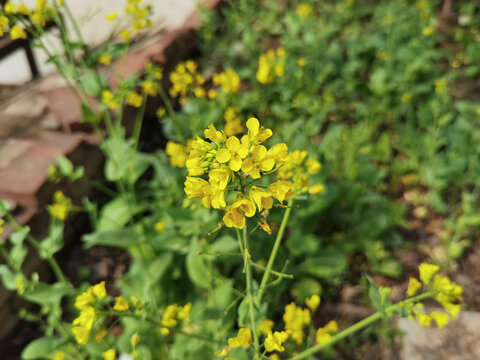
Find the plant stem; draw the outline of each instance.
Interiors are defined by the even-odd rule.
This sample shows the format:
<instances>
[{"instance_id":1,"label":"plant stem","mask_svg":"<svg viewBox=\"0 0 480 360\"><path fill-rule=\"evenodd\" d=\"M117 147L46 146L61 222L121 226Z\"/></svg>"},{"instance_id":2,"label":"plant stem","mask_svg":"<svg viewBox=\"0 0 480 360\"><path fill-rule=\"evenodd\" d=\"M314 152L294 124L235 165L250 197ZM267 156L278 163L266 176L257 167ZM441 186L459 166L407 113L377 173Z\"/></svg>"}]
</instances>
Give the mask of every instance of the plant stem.
<instances>
[{"instance_id":1,"label":"plant stem","mask_svg":"<svg viewBox=\"0 0 480 360\"><path fill-rule=\"evenodd\" d=\"M306 350L291 358L290 360L297 360L304 359L315 354L316 353L342 340L348 336L364 328L382 318L381 312L377 312L373 314L353 325L335 335L331 337L329 341L321 344L318 344ZM396 304L390 306L385 309L385 313L389 315L399 308L407 304L419 302L420 301L434 296L436 292L428 292L406 300L400 303Z\"/></svg>"},{"instance_id":2,"label":"plant stem","mask_svg":"<svg viewBox=\"0 0 480 360\"><path fill-rule=\"evenodd\" d=\"M166 93L165 92L162 85L160 84L158 93L162 99L162 100L169 115L171 117L175 124L174 129L175 127L176 134L179 138L179 141L185 142L185 138L180 128L178 119L176 115L170 100Z\"/></svg>"},{"instance_id":3,"label":"plant stem","mask_svg":"<svg viewBox=\"0 0 480 360\"><path fill-rule=\"evenodd\" d=\"M266 269L264 274L255 300L256 304L260 304L272 269L273 264L275 260L288 220L291 212L292 204L291 198L289 201L283 217L279 231L275 240L274 245L267 264Z\"/></svg>"},{"instance_id":4,"label":"plant stem","mask_svg":"<svg viewBox=\"0 0 480 360\"><path fill-rule=\"evenodd\" d=\"M251 261L248 259L249 255L249 241L248 228L246 223L243 229L244 254L246 265L246 285L247 297L246 299L249 311L250 325L253 336L254 342L254 348L256 353L260 352L259 351L259 343L258 336L256 332L255 312L254 303L252 280L252 270ZM257 358L257 355L254 356Z\"/></svg>"}]
</instances>

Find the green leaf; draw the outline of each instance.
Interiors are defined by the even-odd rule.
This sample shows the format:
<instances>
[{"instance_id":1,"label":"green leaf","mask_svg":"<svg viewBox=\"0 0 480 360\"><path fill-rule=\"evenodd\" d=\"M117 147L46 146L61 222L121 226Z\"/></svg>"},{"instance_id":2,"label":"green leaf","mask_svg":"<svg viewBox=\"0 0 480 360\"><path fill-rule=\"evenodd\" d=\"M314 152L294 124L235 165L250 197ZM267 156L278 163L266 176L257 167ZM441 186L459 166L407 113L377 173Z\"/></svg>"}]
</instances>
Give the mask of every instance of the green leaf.
<instances>
[{"instance_id":1,"label":"green leaf","mask_svg":"<svg viewBox=\"0 0 480 360\"><path fill-rule=\"evenodd\" d=\"M391 294L392 290L390 288L382 287L377 287L372 278L368 275L364 275L368 281L370 285L368 295L373 304L376 309L380 313L383 318L388 317L384 310L388 307L392 305L390 301L386 298Z\"/></svg>"},{"instance_id":2,"label":"green leaf","mask_svg":"<svg viewBox=\"0 0 480 360\"><path fill-rule=\"evenodd\" d=\"M67 339L63 339L50 337L46 337L38 339L31 342L26 346L21 355L21 360L49 359L52 359L53 357L58 351L67 341Z\"/></svg>"},{"instance_id":3,"label":"green leaf","mask_svg":"<svg viewBox=\"0 0 480 360\"><path fill-rule=\"evenodd\" d=\"M110 201L101 209L97 225L96 231L98 232L110 230L120 229L124 227L128 222L132 216L138 213L138 209L134 209L132 203L127 201L124 196L118 196Z\"/></svg>"},{"instance_id":4,"label":"green leaf","mask_svg":"<svg viewBox=\"0 0 480 360\"><path fill-rule=\"evenodd\" d=\"M126 228L114 230L99 231L89 234L83 236L83 240L87 248L97 245L109 246L113 246L123 248L127 248L131 246L142 242L145 240L140 231L135 228L131 227L130 228Z\"/></svg>"},{"instance_id":5,"label":"green leaf","mask_svg":"<svg viewBox=\"0 0 480 360\"><path fill-rule=\"evenodd\" d=\"M82 113L82 122L89 123L97 124L100 120L102 117L102 113L97 113L99 114L94 113L90 106L89 107L86 103L81 105Z\"/></svg>"},{"instance_id":6,"label":"green leaf","mask_svg":"<svg viewBox=\"0 0 480 360\"><path fill-rule=\"evenodd\" d=\"M13 291L17 290L16 281L17 278L21 276L21 275L12 271L7 265L3 264L1 265L0 266L0 275L2 282L3 286L8 290Z\"/></svg>"},{"instance_id":7,"label":"green leaf","mask_svg":"<svg viewBox=\"0 0 480 360\"><path fill-rule=\"evenodd\" d=\"M202 249L196 237L193 237L190 244L190 250L186 258L186 267L188 275L191 281L197 286L204 289L208 288L210 284L209 280L211 276L206 265L204 260L204 256L200 255L199 253Z\"/></svg>"},{"instance_id":8,"label":"green leaf","mask_svg":"<svg viewBox=\"0 0 480 360\"><path fill-rule=\"evenodd\" d=\"M48 236L40 243L39 254L42 259L46 259L52 256L57 252L62 249L63 245L63 236L64 224L62 221L54 219L50 227Z\"/></svg>"},{"instance_id":9,"label":"green leaf","mask_svg":"<svg viewBox=\"0 0 480 360\"><path fill-rule=\"evenodd\" d=\"M67 283L58 282L52 285L40 282L35 284L34 288L27 288L23 294L23 297L29 301L36 303L40 305L46 305L58 302L65 296L72 293L73 289L71 285Z\"/></svg>"},{"instance_id":10,"label":"green leaf","mask_svg":"<svg viewBox=\"0 0 480 360\"><path fill-rule=\"evenodd\" d=\"M28 252L28 248L24 245L24 241L30 231L30 227L26 226L17 231L11 235L9 239L13 246L10 251L10 254L12 262L12 266L16 268L20 268L21 267L26 256Z\"/></svg>"},{"instance_id":11,"label":"green leaf","mask_svg":"<svg viewBox=\"0 0 480 360\"><path fill-rule=\"evenodd\" d=\"M347 269L347 260L345 255L342 250L328 249L321 250L321 256L317 256L306 260L299 265L294 273L301 274L305 274L321 278L330 278L341 274Z\"/></svg>"},{"instance_id":12,"label":"green leaf","mask_svg":"<svg viewBox=\"0 0 480 360\"><path fill-rule=\"evenodd\" d=\"M102 85L101 80L100 80L95 72L90 70L86 72L81 84L86 92L91 95L95 97L100 97L102 89Z\"/></svg>"}]
</instances>

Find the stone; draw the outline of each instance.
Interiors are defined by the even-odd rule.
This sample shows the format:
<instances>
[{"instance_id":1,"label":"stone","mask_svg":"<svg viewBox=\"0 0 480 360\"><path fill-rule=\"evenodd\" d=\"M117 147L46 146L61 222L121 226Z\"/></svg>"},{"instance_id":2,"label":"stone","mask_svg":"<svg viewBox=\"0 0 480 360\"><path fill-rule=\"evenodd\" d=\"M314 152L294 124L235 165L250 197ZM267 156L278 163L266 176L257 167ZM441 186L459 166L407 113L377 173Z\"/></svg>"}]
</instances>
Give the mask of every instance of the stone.
<instances>
[{"instance_id":1,"label":"stone","mask_svg":"<svg viewBox=\"0 0 480 360\"><path fill-rule=\"evenodd\" d=\"M457 320L450 319L450 323L440 330L434 323L429 327L422 327L415 321L411 321L406 318L399 319L398 324L398 328L404 331L402 358L404 360L467 360L480 359L480 312L461 311ZM429 309L428 312L435 311L443 312L441 309Z\"/></svg>"}]
</instances>

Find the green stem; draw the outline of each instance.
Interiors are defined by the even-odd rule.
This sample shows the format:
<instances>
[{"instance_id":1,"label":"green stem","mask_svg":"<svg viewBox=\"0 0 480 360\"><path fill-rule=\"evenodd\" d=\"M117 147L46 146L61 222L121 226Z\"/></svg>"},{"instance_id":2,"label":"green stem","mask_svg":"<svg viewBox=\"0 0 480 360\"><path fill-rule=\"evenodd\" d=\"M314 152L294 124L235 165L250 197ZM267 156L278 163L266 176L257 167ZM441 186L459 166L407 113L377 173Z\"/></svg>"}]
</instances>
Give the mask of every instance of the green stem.
<instances>
[{"instance_id":1,"label":"green stem","mask_svg":"<svg viewBox=\"0 0 480 360\"><path fill-rule=\"evenodd\" d=\"M294 277L295 276L291 274L287 274L273 270L269 271L274 275L280 278L284 278L293 279ZM252 262L251 265L256 268L266 271L266 268L254 262Z\"/></svg>"},{"instance_id":2,"label":"green stem","mask_svg":"<svg viewBox=\"0 0 480 360\"><path fill-rule=\"evenodd\" d=\"M307 358L326 348L327 348L340 341L352 334L368 326L382 318L381 312L377 312L373 314L353 325L333 336L328 340L330 341L320 344L318 344L302 352L290 359L291 360L298 360ZM420 301L434 296L436 292L428 292L406 300L400 303L387 307L385 310L386 315L388 316L401 307L407 304L419 302Z\"/></svg>"},{"instance_id":3,"label":"green stem","mask_svg":"<svg viewBox=\"0 0 480 360\"><path fill-rule=\"evenodd\" d=\"M147 97L147 95L144 95L142 101L142 105L140 109L136 115L135 121L132 133L132 136L134 140L134 148L137 149L140 137L141 130L145 111L146 107Z\"/></svg>"},{"instance_id":4,"label":"green stem","mask_svg":"<svg viewBox=\"0 0 480 360\"><path fill-rule=\"evenodd\" d=\"M275 260L280 244L283 237L286 226L291 212L292 204L292 200L288 200L288 204L283 217L279 231L275 240L275 242L267 264L266 269L261 282L258 293L255 300L256 304L260 304L272 269L273 264Z\"/></svg>"},{"instance_id":5,"label":"green stem","mask_svg":"<svg viewBox=\"0 0 480 360\"><path fill-rule=\"evenodd\" d=\"M246 286L247 296L246 300L248 306L251 330L254 340L254 348L256 353L260 352L259 351L259 343L258 336L256 330L255 313L253 292L253 288L252 284L253 282L251 261L247 258L250 256L249 251L249 241L248 228L246 223L243 229L244 254L246 265ZM257 355L254 357L257 358Z\"/></svg>"},{"instance_id":6,"label":"green stem","mask_svg":"<svg viewBox=\"0 0 480 360\"><path fill-rule=\"evenodd\" d=\"M159 94L162 99L162 100L169 115L171 117L175 124L174 128L178 137L179 137L179 141L185 142L185 138L180 128L179 122L169 98L165 92L162 85L160 83L159 90Z\"/></svg>"}]
</instances>

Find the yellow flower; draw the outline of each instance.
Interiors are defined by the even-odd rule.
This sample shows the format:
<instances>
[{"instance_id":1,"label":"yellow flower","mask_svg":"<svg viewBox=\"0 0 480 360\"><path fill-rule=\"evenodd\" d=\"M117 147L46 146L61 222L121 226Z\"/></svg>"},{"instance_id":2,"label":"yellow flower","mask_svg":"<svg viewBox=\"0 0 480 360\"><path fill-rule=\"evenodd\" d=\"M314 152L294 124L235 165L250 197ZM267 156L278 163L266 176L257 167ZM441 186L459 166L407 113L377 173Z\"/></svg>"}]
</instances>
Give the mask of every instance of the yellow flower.
<instances>
[{"instance_id":1,"label":"yellow flower","mask_svg":"<svg viewBox=\"0 0 480 360\"><path fill-rule=\"evenodd\" d=\"M415 278L409 278L409 282L407 291L407 295L410 296L414 296L422 286L420 282Z\"/></svg>"},{"instance_id":2,"label":"yellow flower","mask_svg":"<svg viewBox=\"0 0 480 360\"><path fill-rule=\"evenodd\" d=\"M115 302L113 309L114 310L122 312L127 310L129 309L129 305L127 301L124 300L122 296L120 296L115 298L116 301Z\"/></svg>"},{"instance_id":3,"label":"yellow flower","mask_svg":"<svg viewBox=\"0 0 480 360\"><path fill-rule=\"evenodd\" d=\"M214 89L210 89L207 94L208 98L212 100L216 99L216 98L218 95L218 91Z\"/></svg>"},{"instance_id":4,"label":"yellow flower","mask_svg":"<svg viewBox=\"0 0 480 360\"><path fill-rule=\"evenodd\" d=\"M91 334L91 330L88 329L84 327L79 326L75 326L71 330L78 344L83 345L84 345L89 341Z\"/></svg>"},{"instance_id":5,"label":"yellow flower","mask_svg":"<svg viewBox=\"0 0 480 360\"><path fill-rule=\"evenodd\" d=\"M257 206L259 212L260 212L264 209L271 209L273 205L273 201L272 194L256 186L252 186L249 191L249 195L250 199L254 201L254 202Z\"/></svg>"},{"instance_id":6,"label":"yellow flower","mask_svg":"<svg viewBox=\"0 0 480 360\"><path fill-rule=\"evenodd\" d=\"M66 352L61 351L57 352L53 358L53 360L64 360L65 358L65 353Z\"/></svg>"},{"instance_id":7,"label":"yellow flower","mask_svg":"<svg viewBox=\"0 0 480 360\"><path fill-rule=\"evenodd\" d=\"M104 338L108 335L108 331L104 329L100 330L100 332L99 330L94 339L95 342L98 343L102 342Z\"/></svg>"},{"instance_id":8,"label":"yellow flower","mask_svg":"<svg viewBox=\"0 0 480 360\"><path fill-rule=\"evenodd\" d=\"M437 324L437 325L440 329L447 325L449 321L449 317L448 314L444 313L436 312L432 312L430 315L432 318Z\"/></svg>"},{"instance_id":9,"label":"yellow flower","mask_svg":"<svg viewBox=\"0 0 480 360\"><path fill-rule=\"evenodd\" d=\"M322 344L326 343L330 340L331 336L327 329L323 328L319 328L316 333L316 340L317 344Z\"/></svg>"},{"instance_id":10,"label":"yellow flower","mask_svg":"<svg viewBox=\"0 0 480 360\"><path fill-rule=\"evenodd\" d=\"M190 311L192 307L192 303L189 302L179 309L177 313L177 318L182 321L189 321L189 317Z\"/></svg>"},{"instance_id":11,"label":"yellow flower","mask_svg":"<svg viewBox=\"0 0 480 360\"><path fill-rule=\"evenodd\" d=\"M15 284L17 291L18 294L21 295L24 293L26 284L25 285L25 280L23 276L16 277Z\"/></svg>"},{"instance_id":12,"label":"yellow flower","mask_svg":"<svg viewBox=\"0 0 480 360\"><path fill-rule=\"evenodd\" d=\"M252 117L247 120L247 121L246 125L248 129L248 134L250 141L253 145L261 144L262 143L273 135L273 133L271 129L265 129L262 127L260 127L260 124L257 118Z\"/></svg>"},{"instance_id":13,"label":"yellow flower","mask_svg":"<svg viewBox=\"0 0 480 360\"><path fill-rule=\"evenodd\" d=\"M324 186L321 184L315 184L315 185L309 188L308 192L313 195L318 194L320 194L324 192Z\"/></svg>"},{"instance_id":14,"label":"yellow flower","mask_svg":"<svg viewBox=\"0 0 480 360\"><path fill-rule=\"evenodd\" d=\"M219 73L214 75L212 80L215 85L220 85L223 92L228 93L237 93L239 90L241 84L241 80L238 74L234 70L229 68L224 72Z\"/></svg>"},{"instance_id":15,"label":"yellow flower","mask_svg":"<svg viewBox=\"0 0 480 360\"><path fill-rule=\"evenodd\" d=\"M8 1L3 7L3 9L4 13L9 14L16 14L17 12L15 5L12 2Z\"/></svg>"},{"instance_id":16,"label":"yellow flower","mask_svg":"<svg viewBox=\"0 0 480 360\"><path fill-rule=\"evenodd\" d=\"M258 222L258 224L261 228L264 231L268 234L271 235L272 233L272 231L268 222L264 219L263 218L261 222Z\"/></svg>"},{"instance_id":17,"label":"yellow flower","mask_svg":"<svg viewBox=\"0 0 480 360\"><path fill-rule=\"evenodd\" d=\"M426 284L430 284L430 282L434 274L440 270L440 266L426 263L421 263L419 266L419 276L421 281Z\"/></svg>"},{"instance_id":18,"label":"yellow flower","mask_svg":"<svg viewBox=\"0 0 480 360\"><path fill-rule=\"evenodd\" d=\"M305 58L302 57L297 60L297 65L300 67L305 67L307 63L306 62Z\"/></svg>"},{"instance_id":19,"label":"yellow flower","mask_svg":"<svg viewBox=\"0 0 480 360\"><path fill-rule=\"evenodd\" d=\"M2 14L0 14L0 37L4 36L3 35L3 32L7 30L8 28L9 19L5 16Z\"/></svg>"},{"instance_id":20,"label":"yellow flower","mask_svg":"<svg viewBox=\"0 0 480 360\"><path fill-rule=\"evenodd\" d=\"M185 166L188 156L184 148L180 143L176 143L171 141L168 141L166 147L165 152L169 158L170 163L174 166L181 168Z\"/></svg>"},{"instance_id":21,"label":"yellow flower","mask_svg":"<svg viewBox=\"0 0 480 360\"><path fill-rule=\"evenodd\" d=\"M335 333L339 331L339 328L337 322L334 320L332 320L328 322L324 327L329 333Z\"/></svg>"},{"instance_id":22,"label":"yellow flower","mask_svg":"<svg viewBox=\"0 0 480 360\"><path fill-rule=\"evenodd\" d=\"M265 347L265 350L269 352L276 351L282 352L286 349L281 345L288 340L288 335L285 331L272 333L270 330L264 343Z\"/></svg>"},{"instance_id":23,"label":"yellow flower","mask_svg":"<svg viewBox=\"0 0 480 360\"><path fill-rule=\"evenodd\" d=\"M143 99L141 95L134 91L130 91L132 92L129 92L126 98L126 102L127 104L132 106L138 108L142 105Z\"/></svg>"},{"instance_id":24,"label":"yellow flower","mask_svg":"<svg viewBox=\"0 0 480 360\"><path fill-rule=\"evenodd\" d=\"M417 312L416 317L418 322L421 326L428 327L430 326L432 319L428 314L420 312Z\"/></svg>"},{"instance_id":25,"label":"yellow flower","mask_svg":"<svg viewBox=\"0 0 480 360\"><path fill-rule=\"evenodd\" d=\"M74 305L78 310L84 310L88 308L94 303L95 303L96 299L93 293L93 289L89 288L88 290L76 297L76 299Z\"/></svg>"},{"instance_id":26,"label":"yellow flower","mask_svg":"<svg viewBox=\"0 0 480 360\"><path fill-rule=\"evenodd\" d=\"M103 281L97 284L92 287L92 292L95 296L97 299L101 300L105 299L107 294L106 291L105 285L105 281Z\"/></svg>"},{"instance_id":27,"label":"yellow flower","mask_svg":"<svg viewBox=\"0 0 480 360\"><path fill-rule=\"evenodd\" d=\"M304 19L308 17L312 11L311 5L307 3L301 3L297 8L297 13L300 17Z\"/></svg>"},{"instance_id":28,"label":"yellow flower","mask_svg":"<svg viewBox=\"0 0 480 360\"><path fill-rule=\"evenodd\" d=\"M242 166L242 161L248 154L248 145L242 137L242 143L236 136L232 136L227 139L226 144L226 148L220 149L216 152L216 160L220 163L228 163L231 170L235 171L239 171ZM266 155L266 148L265 153Z\"/></svg>"},{"instance_id":29,"label":"yellow flower","mask_svg":"<svg viewBox=\"0 0 480 360\"><path fill-rule=\"evenodd\" d=\"M239 229L243 229L245 225L245 218L242 212L239 208L229 208L223 217L223 221L227 227L233 227Z\"/></svg>"},{"instance_id":30,"label":"yellow flower","mask_svg":"<svg viewBox=\"0 0 480 360\"><path fill-rule=\"evenodd\" d=\"M322 166L320 162L317 161L310 158L308 158L305 163L305 165L309 174L313 174L317 173L321 170Z\"/></svg>"},{"instance_id":31,"label":"yellow flower","mask_svg":"<svg viewBox=\"0 0 480 360\"><path fill-rule=\"evenodd\" d=\"M438 78L437 80L436 78L434 82L435 86L435 91L437 94L441 94L442 93L446 90L447 84L447 83L446 79L442 78Z\"/></svg>"},{"instance_id":32,"label":"yellow flower","mask_svg":"<svg viewBox=\"0 0 480 360\"><path fill-rule=\"evenodd\" d=\"M143 82L142 87L143 92L148 95L154 97L158 94L157 93L156 87L154 82L149 80L147 80Z\"/></svg>"},{"instance_id":33,"label":"yellow flower","mask_svg":"<svg viewBox=\"0 0 480 360\"><path fill-rule=\"evenodd\" d=\"M103 360L115 360L116 356L116 350L114 349L110 349L102 353L102 356Z\"/></svg>"},{"instance_id":34,"label":"yellow flower","mask_svg":"<svg viewBox=\"0 0 480 360\"><path fill-rule=\"evenodd\" d=\"M228 340L228 344L231 348L236 349L234 348L246 347L250 346L252 341L252 335L250 329L246 328L241 328L238 332L237 336L233 338L229 338Z\"/></svg>"},{"instance_id":35,"label":"yellow flower","mask_svg":"<svg viewBox=\"0 0 480 360\"><path fill-rule=\"evenodd\" d=\"M377 59L385 61L387 61L391 59L391 54L385 51L381 51L376 54Z\"/></svg>"},{"instance_id":36,"label":"yellow flower","mask_svg":"<svg viewBox=\"0 0 480 360\"><path fill-rule=\"evenodd\" d=\"M109 54L103 54L99 57L98 62L105 65L110 65L111 61L111 55Z\"/></svg>"},{"instance_id":37,"label":"yellow flower","mask_svg":"<svg viewBox=\"0 0 480 360\"><path fill-rule=\"evenodd\" d=\"M19 13L21 13L23 15L29 15L31 14L31 10L24 4L19 4L17 9Z\"/></svg>"},{"instance_id":38,"label":"yellow flower","mask_svg":"<svg viewBox=\"0 0 480 360\"><path fill-rule=\"evenodd\" d=\"M263 334L266 335L271 331L274 325L274 323L272 320L268 319L263 319L261 323L257 329L257 333Z\"/></svg>"},{"instance_id":39,"label":"yellow flower","mask_svg":"<svg viewBox=\"0 0 480 360\"><path fill-rule=\"evenodd\" d=\"M120 31L119 35L123 40L126 44L127 43L129 42L131 38L131 34L128 30L124 29Z\"/></svg>"},{"instance_id":40,"label":"yellow flower","mask_svg":"<svg viewBox=\"0 0 480 360\"><path fill-rule=\"evenodd\" d=\"M196 87L194 90L194 94L197 98L201 99L205 98L206 94L206 90L201 87Z\"/></svg>"},{"instance_id":41,"label":"yellow flower","mask_svg":"<svg viewBox=\"0 0 480 360\"><path fill-rule=\"evenodd\" d=\"M108 14L105 18L107 21L111 22L117 19L118 15L118 13L116 12L112 12Z\"/></svg>"},{"instance_id":42,"label":"yellow flower","mask_svg":"<svg viewBox=\"0 0 480 360\"><path fill-rule=\"evenodd\" d=\"M253 179L257 179L261 177L261 172L271 171L275 165L275 161L273 157L268 155L267 149L262 145L255 146L253 151L252 156L246 159L241 166L242 171L249 174Z\"/></svg>"},{"instance_id":43,"label":"yellow flower","mask_svg":"<svg viewBox=\"0 0 480 360\"><path fill-rule=\"evenodd\" d=\"M2 219L0 219L0 234L2 234L4 230L2 226L4 224L4 220Z\"/></svg>"},{"instance_id":44,"label":"yellow flower","mask_svg":"<svg viewBox=\"0 0 480 360\"><path fill-rule=\"evenodd\" d=\"M273 183L269 186L269 191L276 199L282 203L283 203L284 200L288 200L294 196L293 189L293 185L290 181L280 180Z\"/></svg>"},{"instance_id":45,"label":"yellow flower","mask_svg":"<svg viewBox=\"0 0 480 360\"><path fill-rule=\"evenodd\" d=\"M79 316L72 321L72 324L75 325L80 326L89 330L91 330L93 326L93 324L97 318L97 314L94 308L93 307L89 307L84 310L81 311Z\"/></svg>"},{"instance_id":46,"label":"yellow flower","mask_svg":"<svg viewBox=\"0 0 480 360\"><path fill-rule=\"evenodd\" d=\"M304 334L303 327L311 323L311 318L310 313L308 309L302 309L301 307L297 307L295 303L290 303L285 307L285 311L283 317L285 324L285 330L290 336L299 345L303 343L304 338Z\"/></svg>"},{"instance_id":47,"label":"yellow flower","mask_svg":"<svg viewBox=\"0 0 480 360\"><path fill-rule=\"evenodd\" d=\"M140 335L138 333L134 333L131 337L130 339L130 343L132 347L133 348L134 348L139 344L140 340Z\"/></svg>"},{"instance_id":48,"label":"yellow flower","mask_svg":"<svg viewBox=\"0 0 480 360\"><path fill-rule=\"evenodd\" d=\"M225 346L224 348L220 350L215 352L214 355L221 357L225 357L229 354L230 348L231 347Z\"/></svg>"},{"instance_id":49,"label":"yellow flower","mask_svg":"<svg viewBox=\"0 0 480 360\"><path fill-rule=\"evenodd\" d=\"M178 322L176 318L178 310L178 304L170 304L172 305L168 305L162 317L162 322L161 322L163 327L168 328L176 326Z\"/></svg>"},{"instance_id":50,"label":"yellow flower","mask_svg":"<svg viewBox=\"0 0 480 360\"><path fill-rule=\"evenodd\" d=\"M453 319L457 319L458 314L461 309L461 305L446 303L447 304L443 304L444 308L450 315Z\"/></svg>"},{"instance_id":51,"label":"yellow flower","mask_svg":"<svg viewBox=\"0 0 480 360\"><path fill-rule=\"evenodd\" d=\"M316 295L313 295L309 298L306 299L305 302L307 306L312 312L312 313L316 311L316 310L320 304L321 301L320 296Z\"/></svg>"},{"instance_id":52,"label":"yellow flower","mask_svg":"<svg viewBox=\"0 0 480 360\"><path fill-rule=\"evenodd\" d=\"M20 26L16 25L14 25L10 30L10 36L12 40L21 39L25 39L27 38L27 34L26 33Z\"/></svg>"},{"instance_id":53,"label":"yellow flower","mask_svg":"<svg viewBox=\"0 0 480 360\"><path fill-rule=\"evenodd\" d=\"M210 183L217 183L219 188L224 190L227 186L232 176L232 172L228 169L214 169L210 171L209 175L209 179Z\"/></svg>"},{"instance_id":54,"label":"yellow flower","mask_svg":"<svg viewBox=\"0 0 480 360\"><path fill-rule=\"evenodd\" d=\"M156 112L156 116L159 118L162 118L166 113L166 111L164 107L159 107Z\"/></svg>"},{"instance_id":55,"label":"yellow flower","mask_svg":"<svg viewBox=\"0 0 480 360\"><path fill-rule=\"evenodd\" d=\"M154 224L154 228L156 232L163 232L165 228L165 220L160 220L158 221Z\"/></svg>"},{"instance_id":56,"label":"yellow flower","mask_svg":"<svg viewBox=\"0 0 480 360\"><path fill-rule=\"evenodd\" d=\"M423 35L428 37L428 36L432 35L435 31L435 27L431 26L426 26L428 27L424 27L422 31Z\"/></svg>"},{"instance_id":57,"label":"yellow flower","mask_svg":"<svg viewBox=\"0 0 480 360\"><path fill-rule=\"evenodd\" d=\"M193 198L197 197L202 198L207 194L208 190L207 188L211 185L205 180L200 178L199 178L187 176L184 185L184 189L186 194L188 198Z\"/></svg>"},{"instance_id":58,"label":"yellow flower","mask_svg":"<svg viewBox=\"0 0 480 360\"><path fill-rule=\"evenodd\" d=\"M106 104L110 109L114 109L118 107L118 103L114 96L114 95L111 91L107 90L103 90L102 93L101 97L102 99L102 103Z\"/></svg>"},{"instance_id":59,"label":"yellow flower","mask_svg":"<svg viewBox=\"0 0 480 360\"><path fill-rule=\"evenodd\" d=\"M208 128L204 130L204 133L205 137L213 142L217 141L225 141L225 136L221 131L217 131L214 125L212 124L210 124Z\"/></svg>"},{"instance_id":60,"label":"yellow flower","mask_svg":"<svg viewBox=\"0 0 480 360\"><path fill-rule=\"evenodd\" d=\"M412 98L412 94L409 92L407 92L402 95L401 100L404 103L408 103Z\"/></svg>"},{"instance_id":61,"label":"yellow flower","mask_svg":"<svg viewBox=\"0 0 480 360\"><path fill-rule=\"evenodd\" d=\"M31 15L31 19L33 23L41 27L45 27L46 25L47 18L44 12L42 12L37 10Z\"/></svg>"}]
</instances>

